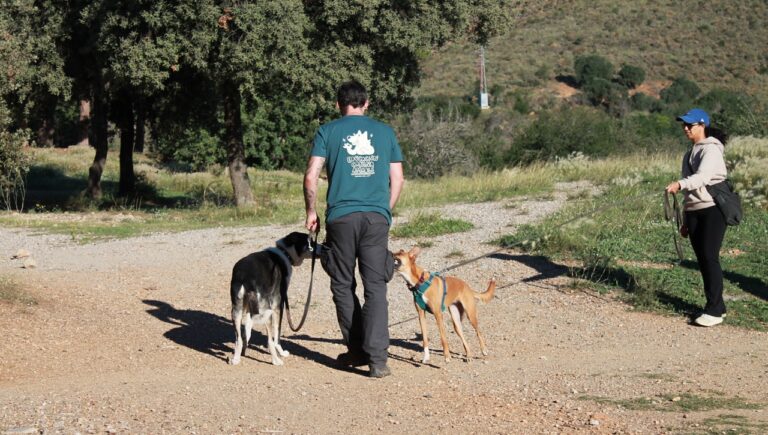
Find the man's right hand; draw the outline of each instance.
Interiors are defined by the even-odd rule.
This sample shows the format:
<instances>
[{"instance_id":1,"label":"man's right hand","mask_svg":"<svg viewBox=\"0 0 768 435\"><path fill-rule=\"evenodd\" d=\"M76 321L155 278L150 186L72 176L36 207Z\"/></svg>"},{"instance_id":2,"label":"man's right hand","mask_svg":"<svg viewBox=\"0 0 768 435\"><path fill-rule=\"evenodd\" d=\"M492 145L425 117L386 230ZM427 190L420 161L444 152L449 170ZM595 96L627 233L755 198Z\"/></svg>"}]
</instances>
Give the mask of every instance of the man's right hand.
<instances>
[{"instance_id":1,"label":"man's right hand","mask_svg":"<svg viewBox=\"0 0 768 435\"><path fill-rule=\"evenodd\" d=\"M319 228L319 224L317 215L315 211L308 211L307 216L305 222L305 227L311 232L316 232Z\"/></svg>"},{"instance_id":2,"label":"man's right hand","mask_svg":"<svg viewBox=\"0 0 768 435\"><path fill-rule=\"evenodd\" d=\"M686 238L688 237L688 229L687 225L682 225L680 229L680 233L681 237Z\"/></svg>"}]
</instances>

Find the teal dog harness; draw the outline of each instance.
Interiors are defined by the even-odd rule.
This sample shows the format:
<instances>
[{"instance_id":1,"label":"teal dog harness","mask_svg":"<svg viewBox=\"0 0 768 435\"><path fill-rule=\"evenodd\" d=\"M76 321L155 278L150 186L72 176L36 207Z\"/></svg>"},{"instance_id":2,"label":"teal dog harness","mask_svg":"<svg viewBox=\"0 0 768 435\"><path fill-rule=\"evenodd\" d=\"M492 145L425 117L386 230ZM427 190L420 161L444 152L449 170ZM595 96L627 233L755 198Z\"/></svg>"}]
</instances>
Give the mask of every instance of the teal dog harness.
<instances>
[{"instance_id":1,"label":"teal dog harness","mask_svg":"<svg viewBox=\"0 0 768 435\"><path fill-rule=\"evenodd\" d=\"M419 284L413 286L409 286L409 289L413 292L414 300L418 307L425 311L432 313L424 298L424 294L431 284L434 277L439 276L443 283L443 294L441 304L441 311L445 312L445 304L444 304L447 293L447 285L445 279L436 273L430 273L428 279L424 280L422 275L419 280Z\"/></svg>"}]
</instances>

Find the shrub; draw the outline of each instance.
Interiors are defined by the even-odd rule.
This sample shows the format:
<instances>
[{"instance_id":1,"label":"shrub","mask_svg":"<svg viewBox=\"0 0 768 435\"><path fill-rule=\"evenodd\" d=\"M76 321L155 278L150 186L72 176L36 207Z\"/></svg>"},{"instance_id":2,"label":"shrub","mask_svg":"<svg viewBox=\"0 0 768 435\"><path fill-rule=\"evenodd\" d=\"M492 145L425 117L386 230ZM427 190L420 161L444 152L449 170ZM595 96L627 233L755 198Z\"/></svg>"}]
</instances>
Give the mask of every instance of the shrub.
<instances>
[{"instance_id":1,"label":"shrub","mask_svg":"<svg viewBox=\"0 0 768 435\"><path fill-rule=\"evenodd\" d=\"M588 156L606 156L616 149L621 140L617 122L604 112L586 107L577 107L573 108L564 108L555 112L544 112L539 119L524 130L515 140L512 147L506 155L506 161L515 164L528 164L540 161L546 161L580 152Z\"/></svg>"},{"instance_id":2,"label":"shrub","mask_svg":"<svg viewBox=\"0 0 768 435\"><path fill-rule=\"evenodd\" d=\"M651 152L667 152L675 149L684 150L689 143L683 134L679 124L673 116L657 113L634 112L622 120L622 130L624 134L623 145L627 151L632 150L643 150Z\"/></svg>"},{"instance_id":3,"label":"shrub","mask_svg":"<svg viewBox=\"0 0 768 435\"><path fill-rule=\"evenodd\" d=\"M424 97L419 99L417 103L417 111L422 113L429 118L440 121L466 121L470 119L474 119L479 115L481 111L478 104L467 98L440 96Z\"/></svg>"},{"instance_id":4,"label":"shrub","mask_svg":"<svg viewBox=\"0 0 768 435\"><path fill-rule=\"evenodd\" d=\"M470 174L478 169L478 164L475 158L464 146L464 140L474 135L471 124L466 122L451 122L437 121L430 119L422 113L418 113L402 128L399 136L404 155L404 168L408 176L419 178L434 178L449 174Z\"/></svg>"},{"instance_id":5,"label":"shrub","mask_svg":"<svg viewBox=\"0 0 768 435\"><path fill-rule=\"evenodd\" d=\"M741 196L743 201L758 207L768 209L768 139L749 136L743 136L731 139L726 147L726 162L730 171L729 176L734 182L735 188Z\"/></svg>"},{"instance_id":6,"label":"shrub","mask_svg":"<svg viewBox=\"0 0 768 435\"><path fill-rule=\"evenodd\" d=\"M646 111L657 112L661 110L661 103L659 100L641 92L633 94L630 99L630 103L633 110L642 111Z\"/></svg>"},{"instance_id":7,"label":"shrub","mask_svg":"<svg viewBox=\"0 0 768 435\"><path fill-rule=\"evenodd\" d=\"M275 101L263 100L258 101L256 107L243 111L244 142L248 164L265 170L284 169L300 171L305 168L313 136L319 124L317 120L313 120L314 109L302 100L280 99Z\"/></svg>"},{"instance_id":8,"label":"shrub","mask_svg":"<svg viewBox=\"0 0 768 435\"><path fill-rule=\"evenodd\" d=\"M227 165L226 151L219 139L222 135L210 131L202 127L181 128L175 132L165 131L170 134L158 137L154 144L154 149L159 155L160 160L166 163L170 163L182 171L203 171L212 165L219 164Z\"/></svg>"},{"instance_id":9,"label":"shrub","mask_svg":"<svg viewBox=\"0 0 768 435\"><path fill-rule=\"evenodd\" d=\"M590 78L583 86L582 89L585 94L591 103L595 105L602 105L608 100L613 90L612 82L606 79L598 77Z\"/></svg>"},{"instance_id":10,"label":"shrub","mask_svg":"<svg viewBox=\"0 0 768 435\"><path fill-rule=\"evenodd\" d=\"M530 113L532 109L530 103L528 94L519 90L515 90L511 95L514 101L513 106L513 110L521 114L526 114Z\"/></svg>"},{"instance_id":11,"label":"shrub","mask_svg":"<svg viewBox=\"0 0 768 435\"><path fill-rule=\"evenodd\" d=\"M697 105L708 111L712 117L713 124L733 136L744 136L748 135L761 136L768 136L768 114L755 98L740 92L721 89L715 89L704 95L697 101Z\"/></svg>"},{"instance_id":12,"label":"shrub","mask_svg":"<svg viewBox=\"0 0 768 435\"><path fill-rule=\"evenodd\" d=\"M640 85L644 81L645 77L645 71L641 68L636 66L624 64L618 73L617 82L622 85L628 89L633 89Z\"/></svg>"},{"instance_id":13,"label":"shrub","mask_svg":"<svg viewBox=\"0 0 768 435\"><path fill-rule=\"evenodd\" d=\"M583 86L583 90L588 99L593 105L605 107L611 115L619 116L623 116L629 111L630 105L628 101L626 88L620 86L608 80L601 78L593 78Z\"/></svg>"},{"instance_id":14,"label":"shrub","mask_svg":"<svg viewBox=\"0 0 768 435\"><path fill-rule=\"evenodd\" d=\"M578 84L582 86L586 84L593 79L598 78L611 81L613 74L613 65L606 59L597 55L588 55L586 56L580 56L575 59L574 65L575 77Z\"/></svg>"},{"instance_id":15,"label":"shrub","mask_svg":"<svg viewBox=\"0 0 768 435\"><path fill-rule=\"evenodd\" d=\"M7 128L9 118L5 106L0 102L0 206L8 210L22 210L26 191L26 176L29 170L29 159L23 150L23 146L30 136L27 131L10 132Z\"/></svg>"},{"instance_id":16,"label":"shrub","mask_svg":"<svg viewBox=\"0 0 768 435\"><path fill-rule=\"evenodd\" d=\"M660 96L663 101L668 104L688 104L694 101L701 92L700 88L692 81L684 77L678 77L669 86L660 92Z\"/></svg>"}]
</instances>

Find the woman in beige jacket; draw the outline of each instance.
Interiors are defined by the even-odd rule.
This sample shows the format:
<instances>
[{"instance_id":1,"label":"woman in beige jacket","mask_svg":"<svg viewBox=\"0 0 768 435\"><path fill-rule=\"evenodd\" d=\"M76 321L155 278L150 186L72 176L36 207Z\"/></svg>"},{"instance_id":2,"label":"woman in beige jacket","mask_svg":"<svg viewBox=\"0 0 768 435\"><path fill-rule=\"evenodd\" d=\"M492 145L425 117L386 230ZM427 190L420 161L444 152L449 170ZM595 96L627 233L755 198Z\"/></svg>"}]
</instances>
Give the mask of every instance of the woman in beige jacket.
<instances>
[{"instance_id":1,"label":"woman in beige jacket","mask_svg":"<svg viewBox=\"0 0 768 435\"><path fill-rule=\"evenodd\" d=\"M682 179L671 183L665 188L668 193L684 192L684 223L680 231L682 237L689 237L703 278L704 290L707 302L702 313L694 319L694 323L700 326L710 327L722 323L726 310L723 298L723 275L719 259L719 254L726 228L725 219L706 188L707 185L713 185L726 179L727 173L724 156L724 145L717 139L706 134L711 122L708 115L703 109L693 109L677 118L683 125L684 132L693 145L683 158L682 167Z\"/></svg>"}]
</instances>

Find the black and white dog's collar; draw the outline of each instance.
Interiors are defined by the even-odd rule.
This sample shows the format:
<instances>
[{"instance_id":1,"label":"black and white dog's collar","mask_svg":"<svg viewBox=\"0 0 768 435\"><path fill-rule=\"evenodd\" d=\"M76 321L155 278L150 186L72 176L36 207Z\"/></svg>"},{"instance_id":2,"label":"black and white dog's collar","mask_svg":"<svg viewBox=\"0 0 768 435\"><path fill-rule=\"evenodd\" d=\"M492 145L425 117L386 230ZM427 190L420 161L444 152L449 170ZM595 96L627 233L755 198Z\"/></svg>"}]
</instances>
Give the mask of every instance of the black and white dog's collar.
<instances>
[{"instance_id":1,"label":"black and white dog's collar","mask_svg":"<svg viewBox=\"0 0 768 435\"><path fill-rule=\"evenodd\" d=\"M292 272L292 264L287 253L283 250L278 247L271 247L266 250L278 256L282 261L286 271L287 271L286 276L286 282L290 281L291 276Z\"/></svg>"}]
</instances>

